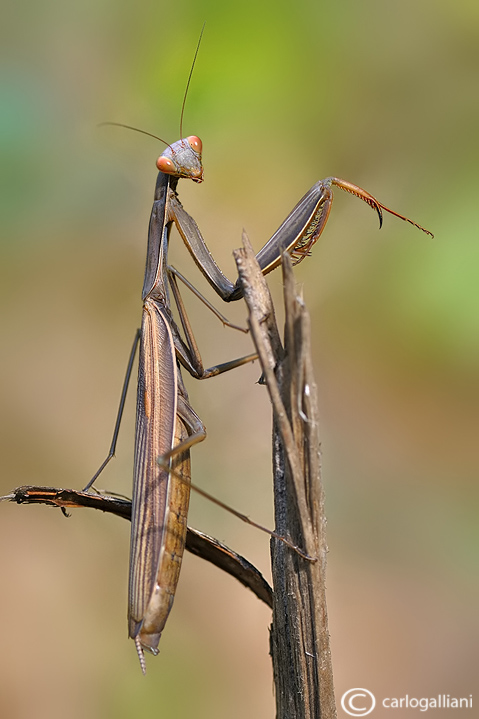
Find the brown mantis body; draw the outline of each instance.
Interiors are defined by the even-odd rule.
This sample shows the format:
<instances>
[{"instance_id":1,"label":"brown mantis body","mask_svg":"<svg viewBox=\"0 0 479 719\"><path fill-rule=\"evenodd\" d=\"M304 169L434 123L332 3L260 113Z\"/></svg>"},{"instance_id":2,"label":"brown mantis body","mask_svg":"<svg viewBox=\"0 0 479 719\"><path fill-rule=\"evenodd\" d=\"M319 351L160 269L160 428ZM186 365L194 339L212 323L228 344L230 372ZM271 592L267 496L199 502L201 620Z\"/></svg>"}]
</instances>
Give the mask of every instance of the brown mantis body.
<instances>
[{"instance_id":1,"label":"brown mantis body","mask_svg":"<svg viewBox=\"0 0 479 719\"><path fill-rule=\"evenodd\" d=\"M189 404L181 373L181 366L198 379L210 377L253 360L257 355L251 355L204 370L179 292L178 277L200 297L199 293L173 268L166 263L171 227L174 223L202 274L221 298L228 302L242 298L240 282L233 283L224 275L214 260L195 222L182 207L176 192L178 179L182 177L202 182L201 141L194 135L168 146L157 162L159 171L149 229L147 258L143 294L143 316L141 332L137 336L140 347L130 566L129 613L129 635L134 639L142 666L145 671L143 649L157 654L159 640L173 602L185 543L189 495L190 467L189 448L205 438L205 428ZM283 252L288 251L298 263L306 257L324 229L332 204L332 187L337 186L357 196L376 210L382 224L382 210L386 210L422 229L419 225L387 208L360 187L334 177L315 183L256 256L264 275L279 266ZM186 341L182 337L171 313L170 288L178 309ZM113 448L94 479L114 453ZM226 320L212 308L226 325ZM121 404L117 426L123 409Z\"/></svg>"},{"instance_id":2,"label":"brown mantis body","mask_svg":"<svg viewBox=\"0 0 479 719\"><path fill-rule=\"evenodd\" d=\"M243 293L240 281L232 283L219 268L209 250L194 219L184 210L176 192L179 178L184 178L199 182L203 181L202 144L198 137L190 136L167 146L157 161L158 175L149 227L147 256L143 292L143 313L141 330L136 333L127 371L111 446L107 457L85 490L91 486L114 454L136 347L140 344L138 381L128 605L129 636L134 639L142 668L145 673L144 649L157 655L159 641L174 599L186 539L190 481L190 447L206 437L204 425L191 407L181 374L181 366L199 380L211 377L256 359L256 355L252 354L205 370L179 292L178 279L202 300L225 325L241 329L229 323L167 260L171 228L174 224L200 271L222 300L228 302L240 299ZM360 187L334 176L316 183L303 197L257 255L257 260L264 275L279 266L283 252L288 252L297 264L309 255L325 226L331 209L334 185L353 194L376 210L382 226L382 209L432 234L407 218L389 209ZM172 315L170 290L180 317L184 339ZM190 80L199 47L198 43L184 97L180 123L181 136L183 112ZM290 545L304 556L297 546Z\"/></svg>"}]
</instances>

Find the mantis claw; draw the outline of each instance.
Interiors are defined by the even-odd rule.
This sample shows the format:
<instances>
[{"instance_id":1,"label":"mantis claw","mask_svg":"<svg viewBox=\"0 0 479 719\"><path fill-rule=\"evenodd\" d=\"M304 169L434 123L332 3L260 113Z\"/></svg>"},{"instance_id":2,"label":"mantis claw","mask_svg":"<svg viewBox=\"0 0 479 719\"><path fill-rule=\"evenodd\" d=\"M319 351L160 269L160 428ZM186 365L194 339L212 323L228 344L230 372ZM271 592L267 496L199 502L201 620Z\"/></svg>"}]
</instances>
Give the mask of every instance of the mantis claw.
<instances>
[{"instance_id":1,"label":"mantis claw","mask_svg":"<svg viewBox=\"0 0 479 719\"><path fill-rule=\"evenodd\" d=\"M406 217L390 209L378 201L368 192L350 182L334 177L328 178L329 184L334 185L356 196L360 199L364 201L373 209L378 213L379 218L380 228L382 227L383 219L382 209L383 210L411 224L424 232L433 238L435 235L417 223Z\"/></svg>"}]
</instances>

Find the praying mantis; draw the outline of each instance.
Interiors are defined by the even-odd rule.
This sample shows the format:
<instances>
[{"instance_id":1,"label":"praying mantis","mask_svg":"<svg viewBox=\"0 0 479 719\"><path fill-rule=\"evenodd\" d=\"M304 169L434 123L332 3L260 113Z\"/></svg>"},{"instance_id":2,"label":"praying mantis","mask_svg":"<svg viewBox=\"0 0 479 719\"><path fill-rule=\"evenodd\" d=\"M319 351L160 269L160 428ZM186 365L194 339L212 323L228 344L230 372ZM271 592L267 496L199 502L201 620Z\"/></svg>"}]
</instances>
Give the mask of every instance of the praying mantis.
<instances>
[{"instance_id":1,"label":"praying mantis","mask_svg":"<svg viewBox=\"0 0 479 719\"><path fill-rule=\"evenodd\" d=\"M137 331L131 352L110 452L98 471L85 488L89 489L113 456L135 353L139 345L139 355L128 604L129 636L134 640L143 673L147 670L143 651L158 655L158 645L174 599L186 537L190 482L190 448L205 438L206 430L199 417L190 405L181 370L198 379L210 378L256 359L256 353L205 369L185 310L178 284L183 283L208 306L225 325L235 327L208 302L180 272L168 264L168 249L171 230L174 225L203 276L222 300L229 303L243 297L240 281L232 282L224 275L211 254L195 221L182 206L177 191L179 179L189 179L196 183L203 182L202 141L192 134L168 145L155 164L159 170L149 226L146 265L142 296L143 306L141 329ZM365 202L377 212L381 228L384 210L432 236L430 232L415 222L387 207L357 185L334 176L315 182L255 257L264 275L280 265L283 252L288 252L297 265L308 256L324 229L331 210L334 186L347 191ZM183 102L180 125L180 136L186 96L198 49L198 43ZM179 313L182 333L172 315L172 298Z\"/></svg>"}]
</instances>

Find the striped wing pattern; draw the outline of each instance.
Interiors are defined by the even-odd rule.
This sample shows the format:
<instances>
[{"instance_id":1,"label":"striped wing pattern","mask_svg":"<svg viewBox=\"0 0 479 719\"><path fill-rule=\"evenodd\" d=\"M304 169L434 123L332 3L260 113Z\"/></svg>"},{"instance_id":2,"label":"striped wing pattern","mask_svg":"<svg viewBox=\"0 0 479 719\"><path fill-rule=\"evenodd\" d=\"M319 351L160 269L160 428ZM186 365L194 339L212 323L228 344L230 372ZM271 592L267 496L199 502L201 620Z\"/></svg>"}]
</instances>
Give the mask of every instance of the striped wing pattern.
<instances>
[{"instance_id":1,"label":"striped wing pattern","mask_svg":"<svg viewBox=\"0 0 479 719\"><path fill-rule=\"evenodd\" d=\"M140 632L155 589L160 563L160 556L169 515L169 472L158 465L157 459L172 449L174 443L177 403L177 369L175 351L170 326L159 305L151 297L144 301L140 347L134 470L128 613L130 637L135 638Z\"/></svg>"}]
</instances>

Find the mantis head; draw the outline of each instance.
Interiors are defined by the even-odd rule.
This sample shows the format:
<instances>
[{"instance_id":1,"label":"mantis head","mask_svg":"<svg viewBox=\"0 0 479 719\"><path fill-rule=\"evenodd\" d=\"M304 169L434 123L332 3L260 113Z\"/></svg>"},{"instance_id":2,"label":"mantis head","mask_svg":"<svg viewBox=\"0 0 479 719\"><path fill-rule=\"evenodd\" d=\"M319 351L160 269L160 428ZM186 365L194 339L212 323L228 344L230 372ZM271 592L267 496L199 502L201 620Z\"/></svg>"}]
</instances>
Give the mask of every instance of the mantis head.
<instances>
[{"instance_id":1,"label":"mantis head","mask_svg":"<svg viewBox=\"0 0 479 719\"><path fill-rule=\"evenodd\" d=\"M167 146L156 162L157 167L160 172L182 178L188 178L198 183L203 182L203 168L201 160L202 148L202 141L196 136L190 136Z\"/></svg>"}]
</instances>

